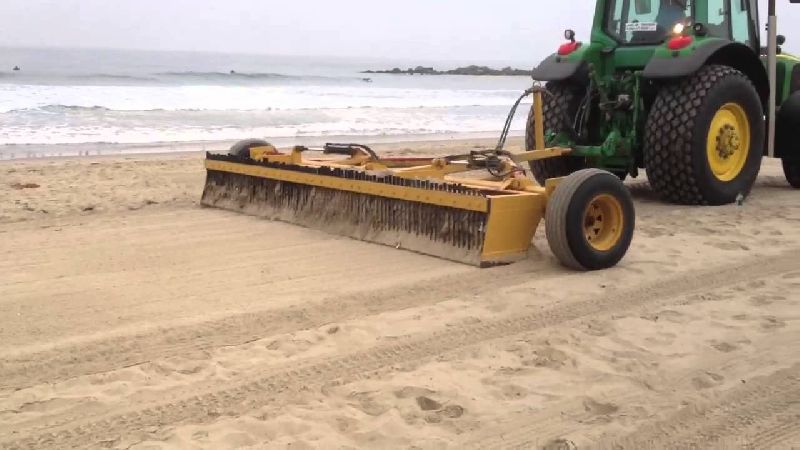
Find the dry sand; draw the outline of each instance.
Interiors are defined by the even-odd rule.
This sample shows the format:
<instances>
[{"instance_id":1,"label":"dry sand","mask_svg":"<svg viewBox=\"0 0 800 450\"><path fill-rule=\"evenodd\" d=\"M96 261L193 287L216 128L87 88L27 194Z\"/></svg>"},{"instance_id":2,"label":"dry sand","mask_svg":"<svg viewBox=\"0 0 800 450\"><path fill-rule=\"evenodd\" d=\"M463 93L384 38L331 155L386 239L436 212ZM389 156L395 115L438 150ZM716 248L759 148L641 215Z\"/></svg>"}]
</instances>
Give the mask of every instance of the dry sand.
<instances>
[{"instance_id":1,"label":"dry sand","mask_svg":"<svg viewBox=\"0 0 800 450\"><path fill-rule=\"evenodd\" d=\"M0 163L0 448L537 448L798 448L800 442L800 193L790 190L774 161L766 162L754 193L742 207L699 208L667 205L656 200L645 180L629 181L638 209L638 230L629 254L617 268L599 273L574 273L557 266L539 232L529 259L513 265L483 270L433 258L198 206L204 176L200 154L13 161ZM436 154L490 143L485 141L413 144ZM394 153L413 153L409 144L378 147Z\"/></svg>"}]
</instances>

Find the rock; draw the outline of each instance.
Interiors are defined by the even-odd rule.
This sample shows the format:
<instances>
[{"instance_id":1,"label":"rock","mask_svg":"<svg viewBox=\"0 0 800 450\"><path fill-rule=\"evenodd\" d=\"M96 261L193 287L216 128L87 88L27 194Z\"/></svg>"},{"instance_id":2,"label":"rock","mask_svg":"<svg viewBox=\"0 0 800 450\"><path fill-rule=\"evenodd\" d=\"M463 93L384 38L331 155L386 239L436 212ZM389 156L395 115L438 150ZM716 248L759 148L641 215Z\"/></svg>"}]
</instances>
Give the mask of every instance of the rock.
<instances>
[{"instance_id":1,"label":"rock","mask_svg":"<svg viewBox=\"0 0 800 450\"><path fill-rule=\"evenodd\" d=\"M439 71L431 67L418 66L404 70L398 68L394 68L390 70L368 70L360 73L373 74L404 74L413 75L417 74L422 75L459 75L482 76L530 76L533 71L517 69L510 67L505 67L501 69L494 69L486 66L471 65L445 71Z\"/></svg>"}]
</instances>

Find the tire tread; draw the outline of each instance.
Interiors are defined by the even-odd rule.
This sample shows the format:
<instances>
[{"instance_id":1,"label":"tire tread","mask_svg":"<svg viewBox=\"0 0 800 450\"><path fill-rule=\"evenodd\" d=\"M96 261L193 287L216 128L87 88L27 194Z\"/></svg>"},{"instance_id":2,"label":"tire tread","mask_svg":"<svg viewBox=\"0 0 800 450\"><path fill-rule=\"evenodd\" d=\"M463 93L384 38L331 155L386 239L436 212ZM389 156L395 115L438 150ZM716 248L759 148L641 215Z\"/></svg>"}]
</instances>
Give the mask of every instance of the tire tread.
<instances>
[{"instance_id":1,"label":"tire tread","mask_svg":"<svg viewBox=\"0 0 800 450\"><path fill-rule=\"evenodd\" d=\"M697 205L720 204L718 200L709 197L702 192L698 176L693 167L695 131L696 122L707 96L718 83L729 77L741 78L756 92L752 82L741 72L729 66L717 65L710 65L702 68L692 77L677 83L669 84L662 87L652 107L647 120L644 143L644 159L649 181L654 190L664 199L670 202L682 204ZM750 151L760 151L756 147Z\"/></svg>"}]
</instances>

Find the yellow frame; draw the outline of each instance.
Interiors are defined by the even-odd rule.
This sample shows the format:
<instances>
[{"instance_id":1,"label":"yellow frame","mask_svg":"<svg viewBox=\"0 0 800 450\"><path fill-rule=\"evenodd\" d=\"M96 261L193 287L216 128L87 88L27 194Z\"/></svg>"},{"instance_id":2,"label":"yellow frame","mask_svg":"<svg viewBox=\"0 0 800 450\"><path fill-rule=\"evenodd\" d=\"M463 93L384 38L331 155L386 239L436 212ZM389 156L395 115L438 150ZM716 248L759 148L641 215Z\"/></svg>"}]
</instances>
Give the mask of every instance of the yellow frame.
<instances>
[{"instance_id":1,"label":"yellow frame","mask_svg":"<svg viewBox=\"0 0 800 450\"><path fill-rule=\"evenodd\" d=\"M571 150L564 148L544 148L541 91L534 94L534 113L536 118L535 139L536 148L521 152L502 154L509 157L501 171L508 174L500 178L463 176L466 172L475 170L463 161L452 161L442 158L420 159L373 160L366 152L354 150L350 157L337 160L304 158L302 148L294 148L290 153L281 153L271 146L255 147L250 150L250 158L256 161L314 167L328 167L379 173L410 179L429 179L458 184L482 191L484 195L479 196L378 183L368 181L338 178L243 163L213 160L205 160L206 170L225 172L319 187L473 211L487 214L485 237L481 253L475 263L482 266L510 262L524 258L537 228L544 215L548 199L561 179L549 179L543 187L512 169L519 163L567 155Z\"/></svg>"}]
</instances>

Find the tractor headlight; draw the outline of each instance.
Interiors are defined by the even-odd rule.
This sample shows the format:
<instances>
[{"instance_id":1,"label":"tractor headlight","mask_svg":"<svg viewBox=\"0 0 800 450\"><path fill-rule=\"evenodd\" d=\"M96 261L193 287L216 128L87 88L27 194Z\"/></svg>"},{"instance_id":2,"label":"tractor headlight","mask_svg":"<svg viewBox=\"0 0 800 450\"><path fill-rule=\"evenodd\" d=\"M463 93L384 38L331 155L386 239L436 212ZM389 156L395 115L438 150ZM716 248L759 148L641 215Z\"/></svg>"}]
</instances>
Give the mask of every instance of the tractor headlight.
<instances>
[{"instance_id":1,"label":"tractor headlight","mask_svg":"<svg viewBox=\"0 0 800 450\"><path fill-rule=\"evenodd\" d=\"M678 35L682 35L686 27L684 23L680 22L675 24L672 30L673 34Z\"/></svg>"}]
</instances>

